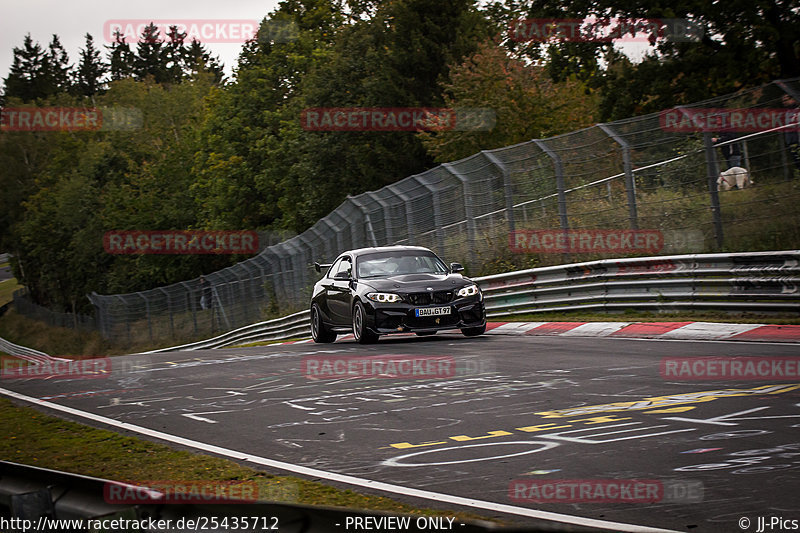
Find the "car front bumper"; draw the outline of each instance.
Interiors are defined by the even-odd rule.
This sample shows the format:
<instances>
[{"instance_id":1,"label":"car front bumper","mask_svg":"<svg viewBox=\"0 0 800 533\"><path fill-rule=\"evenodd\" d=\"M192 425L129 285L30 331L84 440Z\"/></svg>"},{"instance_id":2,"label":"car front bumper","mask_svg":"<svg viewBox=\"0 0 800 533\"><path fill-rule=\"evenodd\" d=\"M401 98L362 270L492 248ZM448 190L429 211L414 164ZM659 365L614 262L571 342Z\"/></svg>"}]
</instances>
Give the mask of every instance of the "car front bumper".
<instances>
[{"instance_id":1,"label":"car front bumper","mask_svg":"<svg viewBox=\"0 0 800 533\"><path fill-rule=\"evenodd\" d=\"M473 328L483 326L486 322L486 316L484 303L481 297L469 297L459 299L445 305L439 305L417 306L405 303L381 304L369 301L364 302L366 313L366 326L375 333L382 334L405 332L427 332L452 329ZM442 308L449 307L451 313L444 315L416 317L415 309Z\"/></svg>"}]
</instances>

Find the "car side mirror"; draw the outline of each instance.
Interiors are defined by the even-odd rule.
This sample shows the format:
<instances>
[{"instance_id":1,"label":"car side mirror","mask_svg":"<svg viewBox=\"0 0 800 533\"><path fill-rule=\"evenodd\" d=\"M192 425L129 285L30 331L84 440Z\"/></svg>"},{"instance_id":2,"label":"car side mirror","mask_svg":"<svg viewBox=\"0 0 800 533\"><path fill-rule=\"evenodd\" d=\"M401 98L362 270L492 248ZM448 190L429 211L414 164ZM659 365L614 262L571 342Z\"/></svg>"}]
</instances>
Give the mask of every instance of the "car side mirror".
<instances>
[{"instance_id":1,"label":"car side mirror","mask_svg":"<svg viewBox=\"0 0 800 533\"><path fill-rule=\"evenodd\" d=\"M459 263L454 262L450 264L450 266L451 272L456 273L464 271L464 267Z\"/></svg>"},{"instance_id":2,"label":"car side mirror","mask_svg":"<svg viewBox=\"0 0 800 533\"><path fill-rule=\"evenodd\" d=\"M339 280L349 280L350 278L350 273L347 271L342 271L337 273L334 277L334 279Z\"/></svg>"}]
</instances>

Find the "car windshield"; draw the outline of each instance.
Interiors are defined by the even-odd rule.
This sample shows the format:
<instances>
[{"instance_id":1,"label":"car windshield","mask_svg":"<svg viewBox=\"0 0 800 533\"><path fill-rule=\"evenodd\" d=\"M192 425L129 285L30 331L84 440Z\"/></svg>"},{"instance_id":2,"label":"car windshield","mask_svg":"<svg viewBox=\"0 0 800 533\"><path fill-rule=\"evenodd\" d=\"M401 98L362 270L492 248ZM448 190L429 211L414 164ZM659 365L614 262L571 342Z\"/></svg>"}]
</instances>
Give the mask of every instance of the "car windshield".
<instances>
[{"instance_id":1,"label":"car windshield","mask_svg":"<svg viewBox=\"0 0 800 533\"><path fill-rule=\"evenodd\" d=\"M357 272L358 278L373 278L422 273L447 274L449 268L435 255L430 253L411 251L396 251L394 252L383 252L362 256L357 259Z\"/></svg>"}]
</instances>

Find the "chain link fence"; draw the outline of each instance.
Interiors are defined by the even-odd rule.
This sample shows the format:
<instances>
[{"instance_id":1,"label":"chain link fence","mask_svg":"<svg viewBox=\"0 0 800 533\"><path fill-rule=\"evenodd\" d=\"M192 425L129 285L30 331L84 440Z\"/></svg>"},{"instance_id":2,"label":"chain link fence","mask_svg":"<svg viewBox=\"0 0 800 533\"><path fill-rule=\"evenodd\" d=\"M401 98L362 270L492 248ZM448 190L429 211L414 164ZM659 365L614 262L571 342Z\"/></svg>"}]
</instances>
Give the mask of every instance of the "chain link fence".
<instances>
[{"instance_id":1,"label":"chain link fence","mask_svg":"<svg viewBox=\"0 0 800 533\"><path fill-rule=\"evenodd\" d=\"M765 86L663 112L599 125L558 136L482 152L407 178L379 190L348 197L340 206L300 235L269 247L250 259L197 279L130 294L88 296L95 307L98 326L104 337L132 344L165 344L207 336L307 307L315 275L313 261L331 261L342 251L358 247L403 244L427 246L448 261L463 262L472 276L570 262L633 255L612 250L576 254L514 249L514 235L535 230L658 230L664 238L659 254L774 250L800 248L800 215L798 211L800 164L796 128L782 128L780 116L790 117L800 98L800 78L773 82ZM742 190L717 192L718 174L732 165L747 168L756 186ZM737 111L741 127L733 134L692 127L714 110L726 109L730 120ZM773 117L766 125L761 116Z\"/></svg>"}]
</instances>

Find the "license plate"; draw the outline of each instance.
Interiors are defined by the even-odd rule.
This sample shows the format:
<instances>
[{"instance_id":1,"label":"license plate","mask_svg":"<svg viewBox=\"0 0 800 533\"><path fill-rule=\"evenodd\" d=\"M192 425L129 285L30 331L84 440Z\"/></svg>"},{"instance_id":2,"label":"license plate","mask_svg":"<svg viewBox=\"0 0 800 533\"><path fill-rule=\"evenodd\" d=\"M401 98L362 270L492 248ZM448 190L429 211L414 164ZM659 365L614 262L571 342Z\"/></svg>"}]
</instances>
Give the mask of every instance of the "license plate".
<instances>
[{"instance_id":1,"label":"license plate","mask_svg":"<svg viewBox=\"0 0 800 533\"><path fill-rule=\"evenodd\" d=\"M435 308L421 308L415 309L415 316L417 317L434 316L447 315L451 314L451 307L437 307Z\"/></svg>"}]
</instances>

